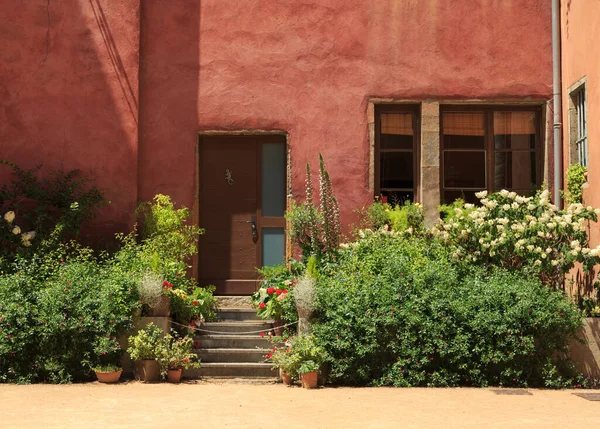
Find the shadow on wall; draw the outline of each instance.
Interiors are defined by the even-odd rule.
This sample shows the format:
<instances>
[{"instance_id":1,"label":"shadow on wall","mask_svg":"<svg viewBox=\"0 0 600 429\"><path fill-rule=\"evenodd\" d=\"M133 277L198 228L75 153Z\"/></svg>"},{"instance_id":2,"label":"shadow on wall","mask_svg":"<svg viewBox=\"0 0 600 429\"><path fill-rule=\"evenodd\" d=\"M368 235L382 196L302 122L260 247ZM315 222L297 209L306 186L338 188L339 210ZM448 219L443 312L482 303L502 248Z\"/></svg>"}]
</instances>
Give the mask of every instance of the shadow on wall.
<instances>
[{"instance_id":1,"label":"shadow on wall","mask_svg":"<svg viewBox=\"0 0 600 429\"><path fill-rule=\"evenodd\" d=\"M83 175L104 191L111 204L102 210L100 217L86 230L87 242L98 242L100 238L112 237L113 232L128 230L133 221L133 211L136 205L137 147L137 115L139 0L124 0L118 3L107 0L91 0L87 2L50 2L40 0L24 2L1 2L0 8L0 157L25 168L43 164L40 175L44 176L54 169L81 169ZM7 169L2 169L0 184L9 181Z\"/></svg>"}]
</instances>

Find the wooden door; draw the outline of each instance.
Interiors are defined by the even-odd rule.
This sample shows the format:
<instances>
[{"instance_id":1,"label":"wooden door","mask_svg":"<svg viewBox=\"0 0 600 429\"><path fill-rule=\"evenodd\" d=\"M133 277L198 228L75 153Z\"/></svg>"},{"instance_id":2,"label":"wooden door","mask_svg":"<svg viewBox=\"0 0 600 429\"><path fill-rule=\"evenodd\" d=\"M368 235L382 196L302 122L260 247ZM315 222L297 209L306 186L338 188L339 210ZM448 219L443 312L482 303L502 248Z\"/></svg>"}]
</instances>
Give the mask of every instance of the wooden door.
<instances>
[{"instance_id":1,"label":"wooden door","mask_svg":"<svg viewBox=\"0 0 600 429\"><path fill-rule=\"evenodd\" d=\"M200 193L199 222L206 232L199 240L199 271L198 276L200 285L215 285L217 295L249 295L255 291L260 281L255 268L267 264L283 263L283 237L285 201L285 138L281 136L218 136L202 136L200 143L200 164L199 169Z\"/></svg>"}]
</instances>

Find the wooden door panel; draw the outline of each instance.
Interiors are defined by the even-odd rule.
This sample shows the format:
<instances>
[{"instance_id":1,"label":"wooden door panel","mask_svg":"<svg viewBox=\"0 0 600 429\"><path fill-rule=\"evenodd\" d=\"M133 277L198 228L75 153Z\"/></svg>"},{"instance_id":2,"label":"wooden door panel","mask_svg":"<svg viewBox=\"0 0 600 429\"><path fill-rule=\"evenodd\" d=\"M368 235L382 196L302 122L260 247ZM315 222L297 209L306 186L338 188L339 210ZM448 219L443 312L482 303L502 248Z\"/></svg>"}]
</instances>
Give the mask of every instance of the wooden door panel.
<instances>
[{"instance_id":1,"label":"wooden door panel","mask_svg":"<svg viewBox=\"0 0 600 429\"><path fill-rule=\"evenodd\" d=\"M202 285L215 284L217 294L250 294L255 290L257 281L256 267L258 263L257 246L253 241L251 224L246 223L256 217L258 206L258 193L257 144L252 136L208 136L203 138L201 149L200 182L200 218L201 226L206 229L206 234L201 238L199 248L199 278Z\"/></svg>"}]
</instances>

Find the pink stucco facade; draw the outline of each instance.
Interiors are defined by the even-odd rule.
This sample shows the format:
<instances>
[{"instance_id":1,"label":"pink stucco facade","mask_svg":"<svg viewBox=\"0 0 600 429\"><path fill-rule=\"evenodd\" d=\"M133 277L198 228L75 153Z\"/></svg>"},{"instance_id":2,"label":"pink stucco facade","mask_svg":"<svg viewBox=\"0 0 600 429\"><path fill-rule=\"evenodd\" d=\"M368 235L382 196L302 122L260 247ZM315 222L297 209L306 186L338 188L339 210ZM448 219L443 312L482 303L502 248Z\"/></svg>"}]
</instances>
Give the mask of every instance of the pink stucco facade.
<instances>
[{"instance_id":1,"label":"pink stucco facade","mask_svg":"<svg viewBox=\"0 0 600 429\"><path fill-rule=\"evenodd\" d=\"M572 116L571 90L577 89L577 84L582 84L585 88L587 107L588 180L583 192L583 203L595 207L600 207L600 144L600 120L600 67L600 5L597 1L591 0L571 1L563 0L561 6L561 25L563 114L563 162L566 168L569 164L578 162L571 149L573 142L575 124L570 119L570 108ZM591 247L600 246L600 227L596 224L592 224L590 230Z\"/></svg>"},{"instance_id":2,"label":"pink stucco facade","mask_svg":"<svg viewBox=\"0 0 600 429\"><path fill-rule=\"evenodd\" d=\"M99 0L60 2L34 1L0 3L0 157L27 167L42 163L47 167L80 168L104 190L111 204L102 214L108 232L126 229L133 221L132 213L136 203L159 193L170 194L177 203L192 207L195 193L195 149L199 133L210 130L258 130L286 132L291 158L291 193L298 198L303 194L305 161L316 164L318 151L323 153L329 168L345 225L353 221L353 211L373 198L368 185L369 161L368 101L373 98L399 100L483 100L488 102L547 100L552 96L551 3L546 0L505 0L460 2L445 0L312 0L301 2L282 0L179 0L175 1Z\"/></svg>"}]
</instances>

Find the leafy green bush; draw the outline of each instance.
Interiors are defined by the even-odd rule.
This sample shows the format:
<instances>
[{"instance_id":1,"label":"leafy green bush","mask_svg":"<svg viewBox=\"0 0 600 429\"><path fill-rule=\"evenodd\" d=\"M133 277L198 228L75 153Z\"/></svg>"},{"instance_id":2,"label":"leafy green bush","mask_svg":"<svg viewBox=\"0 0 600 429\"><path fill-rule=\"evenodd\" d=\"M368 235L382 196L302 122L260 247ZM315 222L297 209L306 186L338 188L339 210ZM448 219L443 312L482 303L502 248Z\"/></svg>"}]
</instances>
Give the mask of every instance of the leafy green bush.
<instances>
[{"instance_id":1,"label":"leafy green bush","mask_svg":"<svg viewBox=\"0 0 600 429\"><path fill-rule=\"evenodd\" d=\"M131 344L127 350L130 354L132 360L158 360L163 356L165 344L164 338L164 333L161 328L158 327L152 323L149 323L146 327L138 331L136 335L129 338Z\"/></svg>"},{"instance_id":2,"label":"leafy green bush","mask_svg":"<svg viewBox=\"0 0 600 429\"><path fill-rule=\"evenodd\" d=\"M400 232L406 232L419 235L424 232L424 214L423 209L420 203L411 203L409 200L402 205L397 205L393 206L387 203L376 201L367 208L359 211L361 229L369 229L376 230L385 228Z\"/></svg>"},{"instance_id":3,"label":"leafy green bush","mask_svg":"<svg viewBox=\"0 0 600 429\"><path fill-rule=\"evenodd\" d=\"M579 164L571 164L568 168L566 174L567 178L566 183L567 191L561 191L562 196L567 204L583 203L583 186L586 182L587 178L587 168Z\"/></svg>"},{"instance_id":4,"label":"leafy green bush","mask_svg":"<svg viewBox=\"0 0 600 429\"><path fill-rule=\"evenodd\" d=\"M52 171L46 178L40 179L38 177L41 166L29 170L25 170L7 161L0 160L0 165L5 165L12 170L13 179L11 183L0 187L0 208L13 210L24 219L20 229L34 230L41 239L45 238L58 229L62 238L71 238L79 234L82 224L95 216L99 208L107 204L101 191L96 186L90 186L89 181L81 176L81 171L77 170L64 171L60 170Z\"/></svg>"},{"instance_id":5,"label":"leafy green bush","mask_svg":"<svg viewBox=\"0 0 600 429\"><path fill-rule=\"evenodd\" d=\"M127 273L115 268L111 261L96 261L86 248L64 261L55 261L56 267L52 269L53 275L40 280L36 273L40 267L47 267L48 261L41 257L17 261L14 274L0 276L0 382L66 382L87 377L90 368L114 363L119 357L102 355L112 350L117 355L117 337L131 326L132 309L139 305L134 279Z\"/></svg>"},{"instance_id":6,"label":"leafy green bush","mask_svg":"<svg viewBox=\"0 0 600 429\"><path fill-rule=\"evenodd\" d=\"M319 345L316 338L310 334L306 336L296 336L288 339L283 346L275 347L266 355L266 359L272 361L275 367L280 369L290 375L294 376L318 370L319 366L327 359L325 350Z\"/></svg>"},{"instance_id":7,"label":"leafy green bush","mask_svg":"<svg viewBox=\"0 0 600 429\"><path fill-rule=\"evenodd\" d=\"M468 385L547 386L568 385L571 379L561 378L568 374L561 352L582 326L582 315L561 293L541 286L539 280L499 269L490 272L478 267L454 264L445 247L430 241L385 233L369 235L340 253L340 266L335 274L320 277L318 284L318 323L312 326L314 335L330 357L331 377L334 382L353 385L444 386Z\"/></svg>"}]
</instances>

